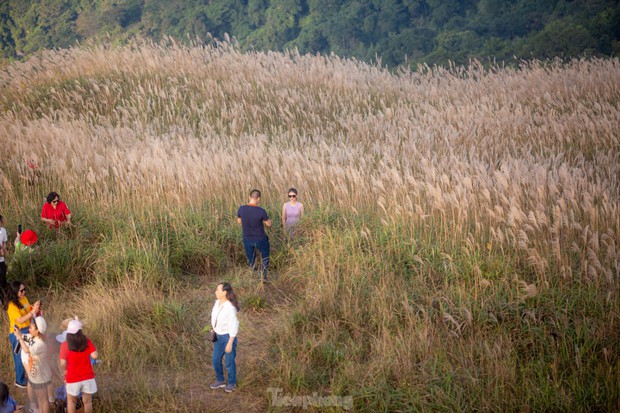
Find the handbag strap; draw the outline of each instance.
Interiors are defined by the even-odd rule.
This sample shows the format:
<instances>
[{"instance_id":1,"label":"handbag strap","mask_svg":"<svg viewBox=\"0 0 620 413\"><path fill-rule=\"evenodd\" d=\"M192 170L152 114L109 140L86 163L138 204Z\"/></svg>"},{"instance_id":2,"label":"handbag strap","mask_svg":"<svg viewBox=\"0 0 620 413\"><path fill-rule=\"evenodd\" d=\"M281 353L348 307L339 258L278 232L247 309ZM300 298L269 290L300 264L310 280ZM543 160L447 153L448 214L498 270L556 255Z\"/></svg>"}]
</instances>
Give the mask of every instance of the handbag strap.
<instances>
[{"instance_id":1,"label":"handbag strap","mask_svg":"<svg viewBox=\"0 0 620 413\"><path fill-rule=\"evenodd\" d=\"M215 325L214 323L213 329L215 329L215 327L216 327L219 315L223 308L224 304L222 304L216 316Z\"/></svg>"}]
</instances>

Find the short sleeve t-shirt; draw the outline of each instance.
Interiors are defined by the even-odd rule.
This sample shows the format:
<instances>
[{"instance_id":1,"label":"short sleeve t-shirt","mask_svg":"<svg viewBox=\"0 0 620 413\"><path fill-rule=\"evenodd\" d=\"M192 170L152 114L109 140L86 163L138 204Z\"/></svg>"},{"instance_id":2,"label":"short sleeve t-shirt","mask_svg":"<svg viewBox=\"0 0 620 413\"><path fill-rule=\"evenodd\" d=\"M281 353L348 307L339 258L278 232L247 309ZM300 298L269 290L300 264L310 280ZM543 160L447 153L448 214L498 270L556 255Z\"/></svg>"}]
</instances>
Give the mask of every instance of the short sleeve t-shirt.
<instances>
[{"instance_id":1,"label":"short sleeve t-shirt","mask_svg":"<svg viewBox=\"0 0 620 413\"><path fill-rule=\"evenodd\" d=\"M8 240L8 236L5 228L4 227L0 227L0 248L2 248L2 244L7 242ZM5 257L1 255L0 256L0 262L4 262L5 261Z\"/></svg>"},{"instance_id":2,"label":"short sleeve t-shirt","mask_svg":"<svg viewBox=\"0 0 620 413\"><path fill-rule=\"evenodd\" d=\"M30 354L32 362L31 370L27 372L30 381L35 384L44 384L49 382L52 378L51 367L47 355L47 346L43 340L37 338L33 340L32 344L29 347Z\"/></svg>"},{"instance_id":3,"label":"short sleeve t-shirt","mask_svg":"<svg viewBox=\"0 0 620 413\"><path fill-rule=\"evenodd\" d=\"M54 227L59 227L60 223L67 221L67 216L71 214L71 212L63 201L59 201L55 209L51 204L47 202L43 205L41 215L42 218L51 219L55 221Z\"/></svg>"},{"instance_id":4,"label":"short sleeve t-shirt","mask_svg":"<svg viewBox=\"0 0 620 413\"><path fill-rule=\"evenodd\" d=\"M7 313L9 318L9 333L13 333L14 325L17 325L19 329L25 328L29 327L30 323L30 319L28 319L22 324L17 323L17 319L27 314L31 309L31 307L26 297L22 297L19 301L21 305L21 308L18 308L13 302L9 302L7 309Z\"/></svg>"},{"instance_id":5,"label":"short sleeve t-shirt","mask_svg":"<svg viewBox=\"0 0 620 413\"><path fill-rule=\"evenodd\" d=\"M237 216L241 219L242 225L243 239L251 241L256 241L261 240L267 237L264 227L263 222L269 220L267 213L264 209L258 206L244 205L238 209Z\"/></svg>"},{"instance_id":6,"label":"short sleeve t-shirt","mask_svg":"<svg viewBox=\"0 0 620 413\"><path fill-rule=\"evenodd\" d=\"M90 339L87 339L87 347L83 352L69 351L67 342L66 341L61 344L59 358L62 360L66 360L66 383L75 383L91 379L93 379L95 376L90 359L90 355L97 350L96 349Z\"/></svg>"}]
</instances>

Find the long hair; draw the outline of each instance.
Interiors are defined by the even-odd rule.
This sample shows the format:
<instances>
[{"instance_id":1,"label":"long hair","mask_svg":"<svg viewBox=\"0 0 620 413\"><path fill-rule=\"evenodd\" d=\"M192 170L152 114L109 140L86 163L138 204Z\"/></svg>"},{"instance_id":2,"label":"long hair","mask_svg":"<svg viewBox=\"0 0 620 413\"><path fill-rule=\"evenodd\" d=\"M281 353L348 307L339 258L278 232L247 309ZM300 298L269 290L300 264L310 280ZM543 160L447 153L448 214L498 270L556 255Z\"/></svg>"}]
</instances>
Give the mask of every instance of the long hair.
<instances>
[{"instance_id":1,"label":"long hair","mask_svg":"<svg viewBox=\"0 0 620 413\"><path fill-rule=\"evenodd\" d=\"M0 407L3 407L7 401L9 396L9 391L8 387L5 383L1 382L0 383Z\"/></svg>"},{"instance_id":2,"label":"long hair","mask_svg":"<svg viewBox=\"0 0 620 413\"><path fill-rule=\"evenodd\" d=\"M19 296L18 296L20 288L23 283L19 280L15 280L10 283L7 293L7 302L6 307L8 308L9 303L13 303L19 310L21 308L21 304L19 300Z\"/></svg>"},{"instance_id":3,"label":"long hair","mask_svg":"<svg viewBox=\"0 0 620 413\"><path fill-rule=\"evenodd\" d=\"M88 345L87 338L82 331L83 330L79 330L74 334L66 333L66 339L68 346L68 351L81 352L85 351Z\"/></svg>"},{"instance_id":4,"label":"long hair","mask_svg":"<svg viewBox=\"0 0 620 413\"><path fill-rule=\"evenodd\" d=\"M237 297L233 290L232 286L229 283L225 282L221 282L223 283L218 284L222 286L222 290L226 292L226 296L227 300L231 302L238 312L239 310L240 312L240 308Z\"/></svg>"}]
</instances>

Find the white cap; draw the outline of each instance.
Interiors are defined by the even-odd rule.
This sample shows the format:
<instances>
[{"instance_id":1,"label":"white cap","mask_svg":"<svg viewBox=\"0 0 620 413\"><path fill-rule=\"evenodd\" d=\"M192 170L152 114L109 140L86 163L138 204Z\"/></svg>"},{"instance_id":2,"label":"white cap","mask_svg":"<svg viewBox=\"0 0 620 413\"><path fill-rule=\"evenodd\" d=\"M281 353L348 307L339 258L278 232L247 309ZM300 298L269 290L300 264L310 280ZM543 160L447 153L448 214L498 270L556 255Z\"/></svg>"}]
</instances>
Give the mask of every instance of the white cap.
<instances>
[{"instance_id":1,"label":"white cap","mask_svg":"<svg viewBox=\"0 0 620 413\"><path fill-rule=\"evenodd\" d=\"M71 334L75 334L80 330L82 329L82 323L78 320L71 320L68 325L68 327L66 331L66 333Z\"/></svg>"},{"instance_id":2,"label":"white cap","mask_svg":"<svg viewBox=\"0 0 620 413\"><path fill-rule=\"evenodd\" d=\"M47 329L47 324L45 320L42 316L38 316L34 319L36 326L36 327L41 334L45 334Z\"/></svg>"}]
</instances>

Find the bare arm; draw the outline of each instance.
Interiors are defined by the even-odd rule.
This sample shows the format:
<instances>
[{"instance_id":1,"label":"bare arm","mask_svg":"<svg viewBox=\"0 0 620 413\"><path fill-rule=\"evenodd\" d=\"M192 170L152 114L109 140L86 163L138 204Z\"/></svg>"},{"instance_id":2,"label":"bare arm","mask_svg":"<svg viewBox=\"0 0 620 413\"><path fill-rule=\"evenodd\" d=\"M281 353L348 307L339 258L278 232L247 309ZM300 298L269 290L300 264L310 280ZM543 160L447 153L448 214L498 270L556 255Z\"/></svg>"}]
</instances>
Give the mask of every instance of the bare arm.
<instances>
[{"instance_id":1,"label":"bare arm","mask_svg":"<svg viewBox=\"0 0 620 413\"><path fill-rule=\"evenodd\" d=\"M61 359L59 360L60 364L61 376L63 379L66 377L66 367L67 363L65 359Z\"/></svg>"},{"instance_id":2,"label":"bare arm","mask_svg":"<svg viewBox=\"0 0 620 413\"><path fill-rule=\"evenodd\" d=\"M268 220L263 221L264 225L268 227L271 227L272 223L271 219L266 219Z\"/></svg>"},{"instance_id":3,"label":"bare arm","mask_svg":"<svg viewBox=\"0 0 620 413\"><path fill-rule=\"evenodd\" d=\"M31 311L25 315L16 319L17 324L22 324L29 320L34 318L34 311Z\"/></svg>"},{"instance_id":4,"label":"bare arm","mask_svg":"<svg viewBox=\"0 0 620 413\"><path fill-rule=\"evenodd\" d=\"M16 319L17 324L22 324L31 319L34 319L37 312L38 312L40 305L40 301L37 301L31 308L29 312L26 314Z\"/></svg>"},{"instance_id":5,"label":"bare arm","mask_svg":"<svg viewBox=\"0 0 620 413\"><path fill-rule=\"evenodd\" d=\"M240 217L237 217L237 222L238 224L242 224L242 221Z\"/></svg>"},{"instance_id":6,"label":"bare arm","mask_svg":"<svg viewBox=\"0 0 620 413\"><path fill-rule=\"evenodd\" d=\"M24 342L23 344L23 336L20 330L16 327L14 327L14 334L18 340L21 346L21 348L25 353L29 354L30 352L30 350L27 345L26 346Z\"/></svg>"},{"instance_id":7,"label":"bare arm","mask_svg":"<svg viewBox=\"0 0 620 413\"><path fill-rule=\"evenodd\" d=\"M234 336L230 336L226 346L225 348L225 352L228 353L232 352L232 348L235 337Z\"/></svg>"}]
</instances>

